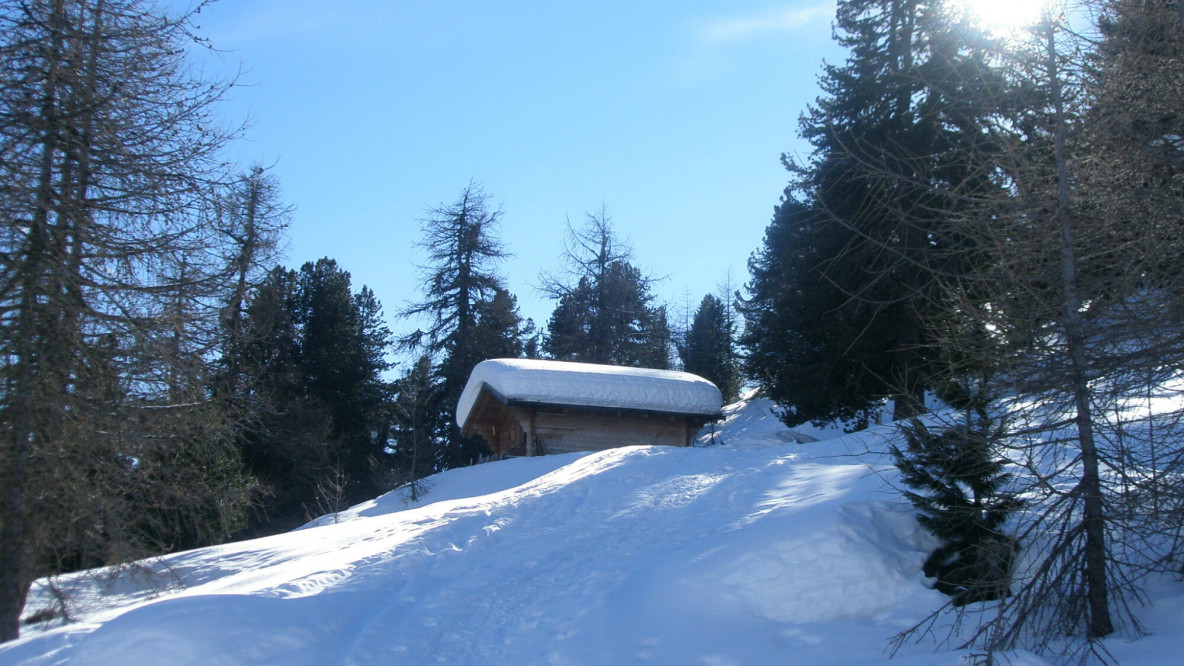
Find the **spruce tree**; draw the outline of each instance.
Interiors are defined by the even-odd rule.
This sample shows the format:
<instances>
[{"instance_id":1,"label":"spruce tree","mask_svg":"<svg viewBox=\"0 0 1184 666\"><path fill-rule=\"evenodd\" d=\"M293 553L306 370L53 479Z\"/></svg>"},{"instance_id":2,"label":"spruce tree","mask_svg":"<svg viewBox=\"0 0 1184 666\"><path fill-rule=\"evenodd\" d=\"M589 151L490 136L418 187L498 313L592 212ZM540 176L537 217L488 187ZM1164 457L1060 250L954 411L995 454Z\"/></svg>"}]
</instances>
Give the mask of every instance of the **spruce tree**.
<instances>
[{"instance_id":1,"label":"spruce tree","mask_svg":"<svg viewBox=\"0 0 1184 666\"><path fill-rule=\"evenodd\" d=\"M298 272L276 267L250 297L245 311L243 344L236 347L239 357L233 362L252 378L247 397L253 408L252 418L243 421L237 434L245 465L268 490L248 534L255 535L289 529L306 520L318 505L318 489L333 485L341 502L353 503L371 498L389 488L392 464L387 452L390 390L383 378L390 335L385 326L379 301L366 286L353 293L349 274L330 258L305 263Z\"/></svg>"},{"instance_id":2,"label":"spruce tree","mask_svg":"<svg viewBox=\"0 0 1184 666\"><path fill-rule=\"evenodd\" d=\"M749 260L750 281L746 286L747 295L737 305L746 323L739 342L746 351L743 363L745 376L761 386L763 392L782 407L781 419L792 427L808 421L842 421L854 430L865 427L879 406L882 392L868 390L865 379L869 369L886 373L887 357L858 353L852 347L872 340L861 334L862 322L852 308L842 307L848 300L840 290L832 288L819 268L826 257L841 253L841 248L831 244L842 240L837 235L825 233L822 215L789 197L776 210L761 247Z\"/></svg>"},{"instance_id":3,"label":"spruce tree","mask_svg":"<svg viewBox=\"0 0 1184 666\"><path fill-rule=\"evenodd\" d=\"M388 367L385 357L390 335L384 324L380 305L371 290L364 286L355 294L351 291L350 274L339 268L334 260L326 258L304 264L299 271L298 317L302 327L300 349L305 393L328 409L331 424L330 451L332 464L345 475L347 501L354 502L369 499L385 489L386 407L388 389L381 376Z\"/></svg>"},{"instance_id":4,"label":"spruce tree","mask_svg":"<svg viewBox=\"0 0 1184 666\"><path fill-rule=\"evenodd\" d=\"M524 355L524 341L525 325L518 313L517 298L503 288L497 288L490 299L476 303L476 324L474 328L472 349L480 352L481 359L473 361L473 365L489 358L516 358Z\"/></svg>"},{"instance_id":5,"label":"spruce tree","mask_svg":"<svg viewBox=\"0 0 1184 666\"><path fill-rule=\"evenodd\" d=\"M592 289L588 277L581 277L574 287L560 296L547 324L541 350L548 356L555 359L577 361L584 360L590 346L587 340L593 309Z\"/></svg>"},{"instance_id":6,"label":"spruce tree","mask_svg":"<svg viewBox=\"0 0 1184 666\"><path fill-rule=\"evenodd\" d=\"M543 292L557 300L543 344L543 350L551 359L665 369L670 367L671 333L664 306L656 304L650 288L654 281L631 263L632 252L628 245L618 239L606 210L602 209L598 214L589 214L583 227L577 229L570 226L564 254L565 265L559 275L544 273L541 280Z\"/></svg>"},{"instance_id":7,"label":"spruce tree","mask_svg":"<svg viewBox=\"0 0 1184 666\"><path fill-rule=\"evenodd\" d=\"M328 475L332 467L328 442L330 435L331 417L328 407L306 392L306 374L303 366L300 280L297 272L276 266L250 295L245 310L242 343L233 347L238 360L224 359L223 366L235 365L252 380L243 387L243 400L251 405L250 417L240 423L236 434L244 465L264 488L250 524L241 536L252 537L292 529L307 519L306 507L315 503L316 482Z\"/></svg>"},{"instance_id":8,"label":"spruce tree","mask_svg":"<svg viewBox=\"0 0 1184 666\"><path fill-rule=\"evenodd\" d=\"M641 367L659 369L671 369L672 359L673 334L669 322L665 305L654 305L643 309L644 315L640 324L643 332L640 338L637 353L637 365Z\"/></svg>"},{"instance_id":9,"label":"spruce tree","mask_svg":"<svg viewBox=\"0 0 1184 666\"><path fill-rule=\"evenodd\" d=\"M394 465L398 472L403 486L407 488L410 501L417 501L427 490L422 481L423 477L430 475L435 463L432 458L437 448L439 421L439 386L433 383L433 364L430 356L422 355L395 382L393 392L392 436Z\"/></svg>"},{"instance_id":10,"label":"spruce tree","mask_svg":"<svg viewBox=\"0 0 1184 666\"><path fill-rule=\"evenodd\" d=\"M924 410L924 392L929 383L928 328L943 284L976 258L946 219L974 193L995 188L984 165L993 148L981 125L1001 104L999 75L988 66L988 49L971 28L948 14L944 3L925 0L847 0L839 4L835 30L838 42L850 51L844 65L828 65L820 82L824 94L800 120L800 132L814 147L805 164L782 157L793 178L761 253L754 257L747 316L752 313L745 342L754 355L748 370L787 410L787 421L797 422L843 416L856 419L880 399L894 398L897 419Z\"/></svg>"},{"instance_id":11,"label":"spruce tree","mask_svg":"<svg viewBox=\"0 0 1184 666\"><path fill-rule=\"evenodd\" d=\"M1178 230L1184 215L1184 117L1179 104L1184 95L1184 3L1115 0L1104 5L1099 19L1102 41L1087 63L1091 101L1084 113L1084 148L1088 155L1077 172L1082 182L1079 194L1088 200L1095 223L1105 224L1113 245L1099 269L1113 276L1111 284L1119 284L1131 265L1140 265L1145 285L1177 294L1184 292L1184 284L1176 260L1149 262L1147 257L1175 257L1184 252L1184 236Z\"/></svg>"},{"instance_id":12,"label":"spruce tree","mask_svg":"<svg viewBox=\"0 0 1184 666\"><path fill-rule=\"evenodd\" d=\"M966 409L963 422L932 428L915 419L900 428L907 443L904 450L893 444L891 452L904 484L910 488L903 493L918 511L918 522L943 543L929 555L923 567L925 575L936 579L935 588L952 597L955 605L999 599L1008 596L1013 562L1019 546L1013 537L1004 532L1005 523L1023 504L1007 487L1012 477L1005 469L1005 459L995 450L1005 431L988 414L985 405L980 404Z\"/></svg>"},{"instance_id":13,"label":"spruce tree","mask_svg":"<svg viewBox=\"0 0 1184 666\"><path fill-rule=\"evenodd\" d=\"M735 329L726 305L714 295L708 294L702 300L686 333L680 353L685 371L699 375L712 382L719 388L726 403L735 400L739 392L738 364L734 346Z\"/></svg>"}]
</instances>

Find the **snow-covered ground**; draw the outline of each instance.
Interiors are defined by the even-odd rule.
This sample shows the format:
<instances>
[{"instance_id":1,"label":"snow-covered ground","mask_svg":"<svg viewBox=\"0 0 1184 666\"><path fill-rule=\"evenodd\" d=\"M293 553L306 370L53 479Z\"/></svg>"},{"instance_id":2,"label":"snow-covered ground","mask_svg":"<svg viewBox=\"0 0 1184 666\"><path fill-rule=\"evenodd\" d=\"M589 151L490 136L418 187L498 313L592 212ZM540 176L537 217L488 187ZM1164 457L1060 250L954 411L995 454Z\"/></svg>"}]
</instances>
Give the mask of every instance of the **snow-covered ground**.
<instances>
[{"instance_id":1,"label":"snow-covered ground","mask_svg":"<svg viewBox=\"0 0 1184 666\"><path fill-rule=\"evenodd\" d=\"M76 623L27 627L21 641L0 646L0 664L658 664L720 666L734 664L885 664L889 639L943 604L946 597L925 587L920 567L933 543L917 526L908 506L890 486L894 474L883 455L890 426L802 445L771 414L768 402L756 400L727 408L728 420L716 432L716 445L695 448L629 447L602 452L510 460L450 471L430 479L430 493L413 506L397 491L288 534L171 555L143 569L116 575L91 574L60 581L75 600ZM1184 645L1184 584L1165 580L1150 590L1153 603L1140 614L1151 634L1138 640L1116 637L1106 645L1123 664L1179 664ZM906 645L892 663L929 666L962 664L965 655L931 643ZM39 587L25 614L50 605L48 591ZM1046 664L1031 654L1014 654L1012 664Z\"/></svg>"}]
</instances>

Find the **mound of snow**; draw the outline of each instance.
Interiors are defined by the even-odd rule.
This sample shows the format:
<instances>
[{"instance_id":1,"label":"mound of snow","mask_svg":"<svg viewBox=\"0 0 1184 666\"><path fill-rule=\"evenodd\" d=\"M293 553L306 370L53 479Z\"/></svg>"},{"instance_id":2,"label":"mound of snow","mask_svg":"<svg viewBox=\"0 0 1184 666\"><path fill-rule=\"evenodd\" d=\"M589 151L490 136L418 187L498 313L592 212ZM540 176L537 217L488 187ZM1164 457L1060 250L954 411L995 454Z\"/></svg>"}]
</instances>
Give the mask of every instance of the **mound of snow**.
<instances>
[{"instance_id":1,"label":"mound of snow","mask_svg":"<svg viewBox=\"0 0 1184 666\"><path fill-rule=\"evenodd\" d=\"M0 647L0 664L224 663L229 664L691 664L884 664L888 639L945 602L945 597L925 587L920 567L933 544L888 482L893 473L882 453L892 433L888 427L802 446L769 415L767 404L755 402L729 409L715 447L630 447L591 453L502 461L433 476L429 496L414 506L396 492L355 507L330 523L278 536L170 555L131 571L69 576L57 583L76 600L78 624L26 629L26 638ZM1140 663L1175 663L1180 596L1160 595L1163 610L1149 617L1158 641L1113 646L1116 654L1137 655ZM894 663L923 665L958 664L964 653L935 652L935 645L908 645ZM40 584L30 601L29 614L50 603L49 590ZM1043 664L1041 659L1020 655L1016 663Z\"/></svg>"}]
</instances>

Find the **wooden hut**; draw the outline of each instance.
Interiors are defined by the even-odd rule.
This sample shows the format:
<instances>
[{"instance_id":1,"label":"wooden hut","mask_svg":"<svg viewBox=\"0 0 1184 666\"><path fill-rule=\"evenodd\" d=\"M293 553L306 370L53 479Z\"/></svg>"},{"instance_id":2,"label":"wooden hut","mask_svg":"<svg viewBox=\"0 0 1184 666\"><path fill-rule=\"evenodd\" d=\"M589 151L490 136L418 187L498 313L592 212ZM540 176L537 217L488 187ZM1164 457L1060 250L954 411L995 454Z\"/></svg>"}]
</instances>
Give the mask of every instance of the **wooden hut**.
<instances>
[{"instance_id":1,"label":"wooden hut","mask_svg":"<svg viewBox=\"0 0 1184 666\"><path fill-rule=\"evenodd\" d=\"M457 406L457 422L465 434L483 436L496 456L526 456L602 449L635 444L686 446L705 423L721 418L722 396L713 383L690 373L592 364L526 359L493 359L475 366Z\"/></svg>"}]
</instances>

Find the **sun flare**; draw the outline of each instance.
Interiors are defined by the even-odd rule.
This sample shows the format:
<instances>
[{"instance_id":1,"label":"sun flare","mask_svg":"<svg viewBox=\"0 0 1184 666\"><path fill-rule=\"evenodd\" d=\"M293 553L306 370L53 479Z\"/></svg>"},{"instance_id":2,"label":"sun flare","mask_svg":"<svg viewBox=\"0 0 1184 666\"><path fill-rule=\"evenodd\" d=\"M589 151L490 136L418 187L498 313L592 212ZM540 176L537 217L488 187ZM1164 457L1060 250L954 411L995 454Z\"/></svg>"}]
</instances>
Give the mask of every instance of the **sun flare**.
<instances>
[{"instance_id":1,"label":"sun flare","mask_svg":"<svg viewBox=\"0 0 1184 666\"><path fill-rule=\"evenodd\" d=\"M1048 0L954 0L964 6L968 12L978 20L986 30L996 34L1005 35L1034 24L1048 5Z\"/></svg>"}]
</instances>

